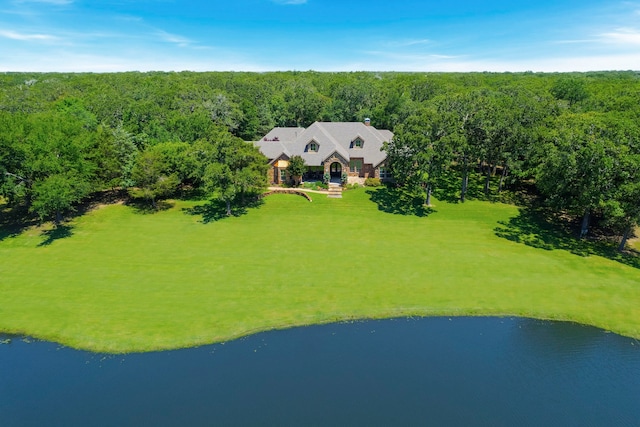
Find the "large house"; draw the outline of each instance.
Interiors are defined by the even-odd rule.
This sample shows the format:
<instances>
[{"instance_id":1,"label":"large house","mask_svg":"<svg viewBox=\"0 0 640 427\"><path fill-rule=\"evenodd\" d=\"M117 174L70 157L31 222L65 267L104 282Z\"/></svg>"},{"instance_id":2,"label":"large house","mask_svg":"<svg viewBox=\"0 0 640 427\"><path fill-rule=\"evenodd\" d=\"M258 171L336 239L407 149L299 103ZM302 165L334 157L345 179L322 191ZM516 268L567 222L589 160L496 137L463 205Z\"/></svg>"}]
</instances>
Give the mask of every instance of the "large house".
<instances>
[{"instance_id":1,"label":"large house","mask_svg":"<svg viewBox=\"0 0 640 427\"><path fill-rule=\"evenodd\" d=\"M344 176L348 176L350 181L371 177L379 178L384 181L391 177L385 167L386 153L382 148L385 141L390 141L394 134L388 130L379 130L370 125L369 118L364 123L356 122L316 122L307 128L276 127L255 144L268 159L271 166L269 176L271 183L280 184L287 180L286 169L292 156L299 155L305 160L307 171L303 178L320 180L327 174L334 180L339 180Z\"/></svg>"}]
</instances>

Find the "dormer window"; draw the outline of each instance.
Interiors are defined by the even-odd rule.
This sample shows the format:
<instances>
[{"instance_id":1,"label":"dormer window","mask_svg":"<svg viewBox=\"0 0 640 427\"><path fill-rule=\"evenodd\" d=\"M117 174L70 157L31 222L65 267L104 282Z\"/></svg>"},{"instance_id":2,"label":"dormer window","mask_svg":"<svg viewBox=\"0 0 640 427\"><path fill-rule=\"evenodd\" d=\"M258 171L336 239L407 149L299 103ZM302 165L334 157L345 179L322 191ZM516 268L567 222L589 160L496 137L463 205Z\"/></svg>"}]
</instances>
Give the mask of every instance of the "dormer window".
<instances>
[{"instance_id":1,"label":"dormer window","mask_svg":"<svg viewBox=\"0 0 640 427\"><path fill-rule=\"evenodd\" d=\"M311 141L307 146L307 150L305 151L312 152L317 152L319 148L319 146L316 141Z\"/></svg>"},{"instance_id":2,"label":"dormer window","mask_svg":"<svg viewBox=\"0 0 640 427\"><path fill-rule=\"evenodd\" d=\"M364 143L364 141L359 137L352 141L351 146L353 148L362 148Z\"/></svg>"}]
</instances>

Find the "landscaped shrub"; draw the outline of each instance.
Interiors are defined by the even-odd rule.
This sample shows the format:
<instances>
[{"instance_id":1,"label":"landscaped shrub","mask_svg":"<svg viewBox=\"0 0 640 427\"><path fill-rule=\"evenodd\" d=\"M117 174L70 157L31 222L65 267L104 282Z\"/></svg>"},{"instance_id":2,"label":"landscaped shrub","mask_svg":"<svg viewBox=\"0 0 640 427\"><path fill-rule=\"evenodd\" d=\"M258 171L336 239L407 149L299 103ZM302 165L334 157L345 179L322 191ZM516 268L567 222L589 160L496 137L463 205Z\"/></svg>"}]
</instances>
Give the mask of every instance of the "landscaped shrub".
<instances>
[{"instance_id":1,"label":"landscaped shrub","mask_svg":"<svg viewBox=\"0 0 640 427\"><path fill-rule=\"evenodd\" d=\"M379 178L370 177L365 179L365 186L372 187L378 187L382 185L382 184Z\"/></svg>"},{"instance_id":2,"label":"landscaped shrub","mask_svg":"<svg viewBox=\"0 0 640 427\"><path fill-rule=\"evenodd\" d=\"M361 186L357 183L350 183L352 184L347 184L346 188L349 189L356 189L360 187Z\"/></svg>"},{"instance_id":3,"label":"landscaped shrub","mask_svg":"<svg viewBox=\"0 0 640 427\"><path fill-rule=\"evenodd\" d=\"M302 188L307 189L314 190L318 190L327 189L329 185L322 183L324 182L316 181L311 181L307 182L303 182L302 184Z\"/></svg>"}]
</instances>

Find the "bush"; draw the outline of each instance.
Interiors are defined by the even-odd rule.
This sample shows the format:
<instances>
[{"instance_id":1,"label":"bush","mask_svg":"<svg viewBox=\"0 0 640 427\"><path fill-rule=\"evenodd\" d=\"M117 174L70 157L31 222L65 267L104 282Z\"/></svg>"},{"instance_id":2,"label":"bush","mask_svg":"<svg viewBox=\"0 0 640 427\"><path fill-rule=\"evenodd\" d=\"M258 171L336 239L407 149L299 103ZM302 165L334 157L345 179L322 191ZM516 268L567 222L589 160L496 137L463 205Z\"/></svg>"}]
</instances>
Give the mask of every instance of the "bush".
<instances>
[{"instance_id":1,"label":"bush","mask_svg":"<svg viewBox=\"0 0 640 427\"><path fill-rule=\"evenodd\" d=\"M318 182L317 185L318 188L326 189L325 190L329 188L328 184L323 182Z\"/></svg>"},{"instance_id":2,"label":"bush","mask_svg":"<svg viewBox=\"0 0 640 427\"><path fill-rule=\"evenodd\" d=\"M342 172L341 179L341 183L342 185L346 185L348 181L348 174L346 172Z\"/></svg>"},{"instance_id":3,"label":"bush","mask_svg":"<svg viewBox=\"0 0 640 427\"><path fill-rule=\"evenodd\" d=\"M379 178L375 178L371 177L365 179L365 186L372 187L378 187L382 185L381 181Z\"/></svg>"},{"instance_id":4,"label":"bush","mask_svg":"<svg viewBox=\"0 0 640 427\"><path fill-rule=\"evenodd\" d=\"M323 183L328 184L330 182L331 178L331 176L329 172L325 172L323 176Z\"/></svg>"},{"instance_id":5,"label":"bush","mask_svg":"<svg viewBox=\"0 0 640 427\"><path fill-rule=\"evenodd\" d=\"M351 184L347 184L346 188L349 189L356 189L360 187L361 186L357 183L353 183Z\"/></svg>"}]
</instances>

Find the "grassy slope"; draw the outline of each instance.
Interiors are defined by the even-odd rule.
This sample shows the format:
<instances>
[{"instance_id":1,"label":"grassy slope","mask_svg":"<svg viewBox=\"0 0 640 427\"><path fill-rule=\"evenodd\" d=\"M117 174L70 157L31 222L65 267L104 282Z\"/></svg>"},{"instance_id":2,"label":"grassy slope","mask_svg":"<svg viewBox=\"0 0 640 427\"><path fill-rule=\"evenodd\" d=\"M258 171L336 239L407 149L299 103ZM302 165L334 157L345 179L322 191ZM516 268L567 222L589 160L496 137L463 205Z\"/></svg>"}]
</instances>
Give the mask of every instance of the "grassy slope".
<instances>
[{"instance_id":1,"label":"grassy slope","mask_svg":"<svg viewBox=\"0 0 640 427\"><path fill-rule=\"evenodd\" d=\"M121 205L108 206L77 219L70 230L72 235L39 247L46 238L37 229L0 241L0 331L23 333L81 348L110 352L142 351L183 347L226 340L259 330L351 318L387 317L405 315L508 314L579 321L640 338L640 270L598 257L581 257L562 250L546 251L496 237L494 227L518 213L514 206L472 201L461 205L439 203L428 218L381 213L363 189L347 192L341 200L315 195L313 204L298 196L280 195L269 196L264 205L243 216L202 224L201 217L185 214L182 209L195 203L179 202L173 209L145 216Z\"/></svg>"}]
</instances>

